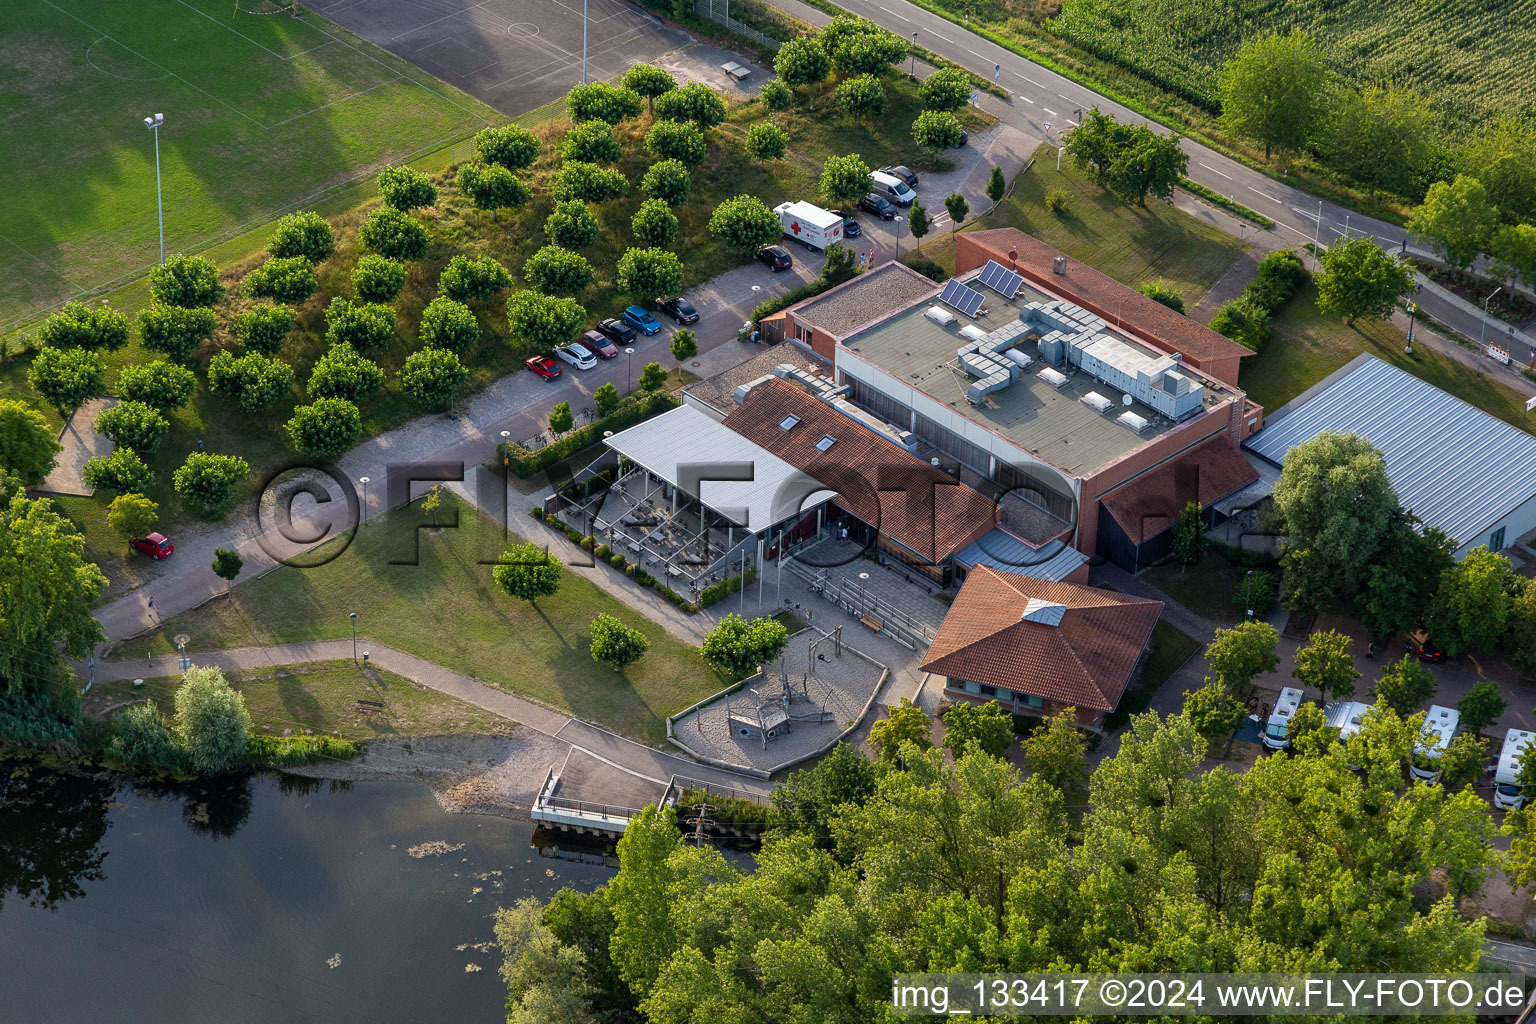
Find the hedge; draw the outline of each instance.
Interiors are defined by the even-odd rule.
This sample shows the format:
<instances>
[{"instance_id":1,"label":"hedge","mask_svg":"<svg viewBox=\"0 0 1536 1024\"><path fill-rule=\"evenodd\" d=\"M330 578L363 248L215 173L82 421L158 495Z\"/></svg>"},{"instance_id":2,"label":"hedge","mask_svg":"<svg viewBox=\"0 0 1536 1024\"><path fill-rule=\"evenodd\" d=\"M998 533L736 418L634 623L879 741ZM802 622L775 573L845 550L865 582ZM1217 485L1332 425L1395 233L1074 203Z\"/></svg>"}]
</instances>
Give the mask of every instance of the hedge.
<instances>
[{"instance_id":1,"label":"hedge","mask_svg":"<svg viewBox=\"0 0 1536 1024\"><path fill-rule=\"evenodd\" d=\"M620 431L680 405L680 400L668 392L659 391L628 399L610 415L569 432L545 447L532 452L513 440L498 445L498 456L520 478L526 478L602 440L605 431Z\"/></svg>"},{"instance_id":2,"label":"hedge","mask_svg":"<svg viewBox=\"0 0 1536 1024\"><path fill-rule=\"evenodd\" d=\"M742 575L733 575L723 580L704 588L700 596L700 604L704 607L708 607L741 590L743 585ZM745 574L747 585L755 580L757 573L756 567L749 567Z\"/></svg>"},{"instance_id":3,"label":"hedge","mask_svg":"<svg viewBox=\"0 0 1536 1024\"><path fill-rule=\"evenodd\" d=\"M1269 253L1259 261L1257 273L1240 295L1224 304L1212 319L1209 327L1256 352L1262 350L1269 337L1269 320L1287 304L1310 277L1299 254L1294 250L1286 249Z\"/></svg>"}]
</instances>

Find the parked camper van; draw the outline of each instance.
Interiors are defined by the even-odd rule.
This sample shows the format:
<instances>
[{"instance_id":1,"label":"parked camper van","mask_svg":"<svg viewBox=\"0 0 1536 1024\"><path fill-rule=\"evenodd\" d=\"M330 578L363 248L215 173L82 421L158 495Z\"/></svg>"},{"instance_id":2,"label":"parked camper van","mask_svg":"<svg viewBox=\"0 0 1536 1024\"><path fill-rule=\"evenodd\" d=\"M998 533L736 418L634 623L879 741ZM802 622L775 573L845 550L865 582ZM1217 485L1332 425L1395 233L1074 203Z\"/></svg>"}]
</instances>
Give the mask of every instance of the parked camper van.
<instances>
[{"instance_id":1,"label":"parked camper van","mask_svg":"<svg viewBox=\"0 0 1536 1024\"><path fill-rule=\"evenodd\" d=\"M1324 710L1325 721L1328 725L1338 730L1340 742L1345 742L1362 728L1364 716L1370 709L1371 705L1358 701L1337 701L1326 704Z\"/></svg>"},{"instance_id":2,"label":"parked camper van","mask_svg":"<svg viewBox=\"0 0 1536 1024\"><path fill-rule=\"evenodd\" d=\"M1410 764L1413 777L1428 782L1438 781L1441 773L1435 762L1452 741L1458 727L1460 714L1458 710L1433 704L1428 710L1420 737L1414 748Z\"/></svg>"},{"instance_id":3,"label":"parked camper van","mask_svg":"<svg viewBox=\"0 0 1536 1024\"><path fill-rule=\"evenodd\" d=\"M899 206L909 206L916 197L914 190L904 181L890 174L875 170L869 175L871 189L873 193Z\"/></svg>"},{"instance_id":4,"label":"parked camper van","mask_svg":"<svg viewBox=\"0 0 1536 1024\"><path fill-rule=\"evenodd\" d=\"M1269 750L1278 751L1286 749L1290 744L1288 733L1291 721L1301 704L1303 696L1299 688L1287 687L1281 690L1261 737L1263 745Z\"/></svg>"},{"instance_id":5,"label":"parked camper van","mask_svg":"<svg viewBox=\"0 0 1536 1024\"><path fill-rule=\"evenodd\" d=\"M1521 808L1529 799L1522 787L1518 785L1518 774L1522 756L1536 738L1536 732L1511 728L1507 733L1500 752L1494 779L1495 784L1493 802L1497 808L1505 810Z\"/></svg>"}]
</instances>

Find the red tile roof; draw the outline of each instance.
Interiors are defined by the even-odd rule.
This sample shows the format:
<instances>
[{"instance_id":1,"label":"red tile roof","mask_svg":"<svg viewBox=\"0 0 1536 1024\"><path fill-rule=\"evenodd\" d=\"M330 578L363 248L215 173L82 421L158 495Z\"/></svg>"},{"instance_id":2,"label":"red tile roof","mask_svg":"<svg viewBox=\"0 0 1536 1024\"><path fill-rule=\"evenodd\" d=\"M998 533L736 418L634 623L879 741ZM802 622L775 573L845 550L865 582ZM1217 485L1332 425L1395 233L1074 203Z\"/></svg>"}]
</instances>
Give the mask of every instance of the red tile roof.
<instances>
[{"instance_id":1,"label":"red tile roof","mask_svg":"<svg viewBox=\"0 0 1536 1024\"><path fill-rule=\"evenodd\" d=\"M1180 314L1075 259L1067 258L1065 275L1054 273L1054 259L1064 254L1035 237L1012 227L965 233L959 237L973 241L988 252L988 257L1009 266L1009 249L1017 248L1016 270L1031 281L1093 311L1103 317L1119 321L1123 329L1139 335L1166 351L1181 353L1199 369L1213 361L1254 355L1253 351ZM965 270L973 269L971 261L964 261ZM974 260L974 266L981 266L986 260Z\"/></svg>"},{"instance_id":2,"label":"red tile roof","mask_svg":"<svg viewBox=\"0 0 1536 1024\"><path fill-rule=\"evenodd\" d=\"M745 404L728 413L723 423L838 492L838 504L899 544L932 563L939 563L990 530L996 523L996 503L904 449L811 396L798 387L778 378L755 385L747 394ZM816 445L829 436L834 442L823 452ZM780 426L791 415L799 421L787 430Z\"/></svg>"},{"instance_id":3,"label":"red tile roof","mask_svg":"<svg viewBox=\"0 0 1536 1024\"><path fill-rule=\"evenodd\" d=\"M1111 712L1117 706L1161 613L1162 603L1066 582L1048 582L979 565L971 570L921 666L925 671L1027 693L1079 707ZM1032 599L1061 605L1059 624L1024 619Z\"/></svg>"},{"instance_id":4,"label":"red tile roof","mask_svg":"<svg viewBox=\"0 0 1536 1024\"><path fill-rule=\"evenodd\" d=\"M1118 488L1101 499L1108 512L1134 544L1140 544L1171 526L1186 503L1193 501L1209 506L1255 481L1259 475L1224 434Z\"/></svg>"}]
</instances>

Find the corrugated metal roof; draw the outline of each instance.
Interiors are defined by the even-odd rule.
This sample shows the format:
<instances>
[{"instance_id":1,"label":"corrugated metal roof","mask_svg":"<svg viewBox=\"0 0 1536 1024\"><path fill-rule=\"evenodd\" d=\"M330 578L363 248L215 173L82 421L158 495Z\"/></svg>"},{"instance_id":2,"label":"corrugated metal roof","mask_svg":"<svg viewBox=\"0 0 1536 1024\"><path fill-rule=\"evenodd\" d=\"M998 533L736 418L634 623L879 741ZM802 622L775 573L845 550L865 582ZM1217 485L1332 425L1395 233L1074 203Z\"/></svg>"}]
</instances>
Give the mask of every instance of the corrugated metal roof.
<instances>
[{"instance_id":1,"label":"corrugated metal roof","mask_svg":"<svg viewBox=\"0 0 1536 1024\"><path fill-rule=\"evenodd\" d=\"M835 497L835 493L761 446L691 406L683 405L605 439L605 444L671 484L685 483L684 492L698 487L700 500L708 507L756 533ZM743 467L749 468L752 480L718 479L738 473ZM692 477L690 482L679 481L685 471Z\"/></svg>"},{"instance_id":2,"label":"corrugated metal roof","mask_svg":"<svg viewBox=\"0 0 1536 1024\"><path fill-rule=\"evenodd\" d=\"M995 528L954 556L956 561L969 567L984 565L1000 570L1051 582L1060 582L1087 561L1087 556L1060 541L1053 541L1039 548L1034 548L1000 528Z\"/></svg>"},{"instance_id":3,"label":"corrugated metal roof","mask_svg":"<svg viewBox=\"0 0 1536 1024\"><path fill-rule=\"evenodd\" d=\"M1536 438L1376 357L1365 357L1280 417L1272 418L1263 430L1244 442L1248 449L1270 461L1281 465L1288 450L1328 429L1361 434L1382 451L1388 476L1402 504L1429 526L1442 528L1460 547L1481 542L1484 531L1536 493Z\"/></svg>"}]
</instances>

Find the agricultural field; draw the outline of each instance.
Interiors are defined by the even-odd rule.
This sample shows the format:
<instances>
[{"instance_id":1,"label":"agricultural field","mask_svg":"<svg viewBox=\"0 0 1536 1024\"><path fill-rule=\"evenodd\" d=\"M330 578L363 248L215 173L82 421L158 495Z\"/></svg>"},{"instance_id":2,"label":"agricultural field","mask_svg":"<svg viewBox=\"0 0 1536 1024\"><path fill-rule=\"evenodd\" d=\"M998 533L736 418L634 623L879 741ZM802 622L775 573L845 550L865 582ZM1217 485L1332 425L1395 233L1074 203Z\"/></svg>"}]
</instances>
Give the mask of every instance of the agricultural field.
<instances>
[{"instance_id":1,"label":"agricultural field","mask_svg":"<svg viewBox=\"0 0 1536 1024\"><path fill-rule=\"evenodd\" d=\"M6 0L0 25L0 147L7 155L0 181L0 336L38 311L147 269L158 257L154 141L142 120L157 111L166 115L159 135L167 252L194 251L385 165L439 148L503 118L484 105L313 14L253 16L230 0Z\"/></svg>"}]
</instances>

